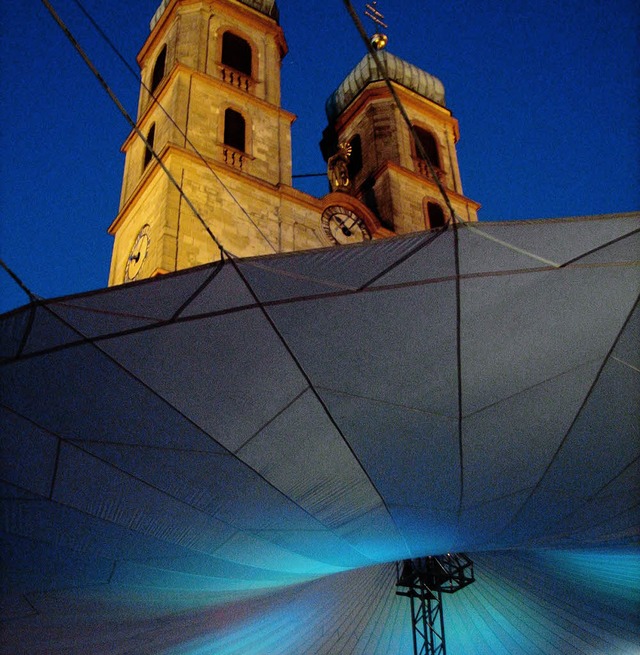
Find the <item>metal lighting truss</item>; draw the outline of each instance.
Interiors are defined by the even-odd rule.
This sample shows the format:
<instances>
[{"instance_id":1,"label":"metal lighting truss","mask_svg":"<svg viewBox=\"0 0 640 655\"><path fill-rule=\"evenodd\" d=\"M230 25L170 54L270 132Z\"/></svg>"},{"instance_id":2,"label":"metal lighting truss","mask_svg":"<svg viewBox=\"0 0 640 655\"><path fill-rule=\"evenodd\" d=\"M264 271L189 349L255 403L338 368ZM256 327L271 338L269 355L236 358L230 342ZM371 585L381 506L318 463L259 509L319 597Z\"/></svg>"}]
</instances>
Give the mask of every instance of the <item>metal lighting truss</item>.
<instances>
[{"instance_id":1,"label":"metal lighting truss","mask_svg":"<svg viewBox=\"0 0 640 655\"><path fill-rule=\"evenodd\" d=\"M405 560L397 565L397 595L405 596L410 599L413 634L413 655L446 655L446 648L442 602L442 593L453 593L474 582L473 562L464 553L457 553Z\"/></svg>"}]
</instances>

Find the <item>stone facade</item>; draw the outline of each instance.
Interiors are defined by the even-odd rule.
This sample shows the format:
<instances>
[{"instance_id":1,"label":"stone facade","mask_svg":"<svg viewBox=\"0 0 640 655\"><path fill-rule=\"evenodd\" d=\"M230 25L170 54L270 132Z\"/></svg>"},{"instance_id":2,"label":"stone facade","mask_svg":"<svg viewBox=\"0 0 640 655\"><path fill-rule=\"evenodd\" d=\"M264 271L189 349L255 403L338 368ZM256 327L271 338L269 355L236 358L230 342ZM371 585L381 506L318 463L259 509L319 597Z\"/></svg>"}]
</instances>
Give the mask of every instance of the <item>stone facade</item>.
<instances>
[{"instance_id":1,"label":"stone facade","mask_svg":"<svg viewBox=\"0 0 640 655\"><path fill-rule=\"evenodd\" d=\"M234 0L165 0L153 19L152 30L138 57L142 80L136 128L123 145L125 165L119 214L108 231L115 237L110 277L111 285L217 261L221 254L209 230L231 255L242 257L336 245L328 224L327 211L346 206L361 221L367 235L377 238L431 228L426 208L428 201L439 202L440 192L419 162L409 132L383 83L367 79L348 89L354 96L332 117L323 144L328 159L338 142L360 137L362 166L355 172L349 200L334 193L318 199L292 188L291 125L295 117L280 106L280 66L287 49L274 2ZM457 213L467 220L476 220L477 204L463 197L455 151L458 126L448 109L401 85L396 86L413 121L435 134L441 156L441 176ZM423 89L436 89L433 77L393 57L392 61L404 76L408 69ZM354 235L335 223L342 244ZM153 157L140 135L149 140L161 164Z\"/></svg>"},{"instance_id":2,"label":"stone facade","mask_svg":"<svg viewBox=\"0 0 640 655\"><path fill-rule=\"evenodd\" d=\"M439 206L446 219L450 213L438 185L416 146L408 125L384 81L363 79L356 82L362 87L351 90L347 107L335 102L334 97L342 98L345 92L340 88L328 102L329 127L324 131L323 148L328 152L339 142L353 142L358 138L361 148L361 166L354 176L354 194L377 214L383 226L397 234L403 234L432 228L426 208L430 204ZM403 85L396 84L394 88L412 125L420 131L431 135L434 151L434 172L445 191L458 218L467 221L477 221L477 210L481 206L463 195L456 150L459 133L458 122L446 107ZM344 84L353 83L348 77Z\"/></svg>"}]
</instances>

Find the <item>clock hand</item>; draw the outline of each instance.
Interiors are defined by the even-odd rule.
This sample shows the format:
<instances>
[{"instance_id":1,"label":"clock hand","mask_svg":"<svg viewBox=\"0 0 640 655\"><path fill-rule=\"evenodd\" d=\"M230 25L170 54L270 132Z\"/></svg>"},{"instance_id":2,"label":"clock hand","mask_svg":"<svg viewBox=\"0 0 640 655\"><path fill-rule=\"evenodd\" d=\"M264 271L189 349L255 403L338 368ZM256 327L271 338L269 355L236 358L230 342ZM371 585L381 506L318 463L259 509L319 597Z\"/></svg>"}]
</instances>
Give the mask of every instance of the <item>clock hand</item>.
<instances>
[{"instance_id":1,"label":"clock hand","mask_svg":"<svg viewBox=\"0 0 640 655\"><path fill-rule=\"evenodd\" d=\"M352 232L351 228L356 224L355 220L351 219L351 223L348 227L345 219L336 218L340 229L345 236L348 237L352 236Z\"/></svg>"}]
</instances>

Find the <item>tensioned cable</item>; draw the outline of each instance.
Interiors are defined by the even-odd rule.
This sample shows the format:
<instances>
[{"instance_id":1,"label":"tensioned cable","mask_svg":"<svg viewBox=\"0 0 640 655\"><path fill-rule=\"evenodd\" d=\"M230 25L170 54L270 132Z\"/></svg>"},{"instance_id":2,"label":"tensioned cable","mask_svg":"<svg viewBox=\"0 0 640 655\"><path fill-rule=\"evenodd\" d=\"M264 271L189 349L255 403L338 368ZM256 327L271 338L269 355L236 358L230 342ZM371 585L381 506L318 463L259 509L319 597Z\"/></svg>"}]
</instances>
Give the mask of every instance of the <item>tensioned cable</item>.
<instances>
[{"instance_id":1,"label":"tensioned cable","mask_svg":"<svg viewBox=\"0 0 640 655\"><path fill-rule=\"evenodd\" d=\"M458 517L462 511L464 488L464 471L462 421L463 410L462 389L461 329L461 315L460 260L458 226L455 212L445 189L435 172L434 168L396 91L390 78L385 64L374 47L359 17L355 11L350 0L344 0L344 4L367 48L376 63L377 68L392 96L410 132L421 157L425 162L432 179L435 183L449 210L451 216L444 227L450 222L453 228L454 242L455 286L456 328L457 394L458 416L458 434L460 469L460 495L458 507Z\"/></svg>"},{"instance_id":2,"label":"tensioned cable","mask_svg":"<svg viewBox=\"0 0 640 655\"><path fill-rule=\"evenodd\" d=\"M260 300L235 259L231 258L230 263L253 298L257 307L286 351L324 413L348 449L360 469L379 498L394 526L398 534L402 539L407 549L407 553L411 552L402 531L398 527L394 517L390 510L387 502L375 483L373 479L349 441L307 372L271 316L264 302Z\"/></svg>"},{"instance_id":3,"label":"tensioned cable","mask_svg":"<svg viewBox=\"0 0 640 655\"><path fill-rule=\"evenodd\" d=\"M462 225L487 239L495 242L502 246L552 266L558 267L561 265L545 259L525 250L491 236L457 215L452 206L446 190L435 173L433 166L397 93L388 74L385 63L380 57L377 50L373 46L360 19L349 0L344 0L346 7L360 34L376 64L379 73L383 78L403 118L409 129L415 145L420 154L421 159L425 161L431 177L442 196L450 212L450 222L454 225Z\"/></svg>"},{"instance_id":4,"label":"tensioned cable","mask_svg":"<svg viewBox=\"0 0 640 655\"><path fill-rule=\"evenodd\" d=\"M24 330L16 351L15 358L20 357L24 350L34 324L36 308L41 299L32 292L29 288L20 278L8 265L4 260L0 259L0 265L5 271L24 293L28 296L30 301L29 306L29 315L26 326Z\"/></svg>"},{"instance_id":5,"label":"tensioned cable","mask_svg":"<svg viewBox=\"0 0 640 655\"><path fill-rule=\"evenodd\" d=\"M144 82L133 67L129 63L116 46L91 15L84 7L79 0L73 0L78 7L101 37L129 71L146 91L152 99L153 104L159 108L184 138L186 143L191 147L197 156L231 198L238 207L274 252L278 252L277 248L275 247L253 219L249 213L215 171L207 160L189 138L187 134L164 107L159 101L155 94ZM232 255L228 250L227 254Z\"/></svg>"},{"instance_id":6,"label":"tensioned cable","mask_svg":"<svg viewBox=\"0 0 640 655\"><path fill-rule=\"evenodd\" d=\"M29 288L13 270L8 266L4 260L0 259L0 265L11 278L17 285L28 297L31 302L36 302L41 299L33 293Z\"/></svg>"},{"instance_id":7,"label":"tensioned cable","mask_svg":"<svg viewBox=\"0 0 640 655\"><path fill-rule=\"evenodd\" d=\"M222 258L226 251L182 189L177 181L158 156L131 117L65 24L55 11L48 0L41 0L59 26L113 101L137 135L141 138L163 170L220 250ZM391 519L393 519L385 500L343 433L300 362L253 289L251 285L242 272L234 258L230 256L229 260L236 273L254 299L258 307L305 381L316 398L322 409L351 453L358 465L376 493ZM401 531L396 527L399 535L402 535Z\"/></svg>"},{"instance_id":8,"label":"tensioned cable","mask_svg":"<svg viewBox=\"0 0 640 655\"><path fill-rule=\"evenodd\" d=\"M218 247L222 258L226 252L219 240L215 236L173 175L169 170L137 125L88 56L48 0L41 0L55 21L109 96L134 131L141 139L170 181L178 191L180 195L203 226L206 232Z\"/></svg>"},{"instance_id":9,"label":"tensioned cable","mask_svg":"<svg viewBox=\"0 0 640 655\"><path fill-rule=\"evenodd\" d=\"M344 0L345 6L368 50L375 62L379 73L382 77L392 96L396 105L409 129L420 156L425 162L429 172L434 182L438 188L450 212L450 221L455 225L456 219L455 213L445 189L438 177L421 141L418 137L414 127L394 87L389 75L385 64L380 57L377 50L373 46L369 37L359 17L354 9L350 0Z\"/></svg>"},{"instance_id":10,"label":"tensioned cable","mask_svg":"<svg viewBox=\"0 0 640 655\"><path fill-rule=\"evenodd\" d=\"M50 301L41 301L37 303L46 309L53 303L79 311L146 320L147 324L89 337L82 335L82 339L44 348L19 356L0 360L0 366L16 359L27 359L72 348L84 344L95 343L160 328L166 325L191 322L255 309L259 307L257 303L251 302L222 309L168 319L159 319L155 317L139 316L113 311L104 311L54 300ZM262 301L262 305L266 308L343 297L365 293L384 293L392 290L416 287L454 281L455 275L448 275L442 277L403 282L360 289L351 288ZM461 280L468 280L491 277L503 277L511 275L528 275L559 270L552 267L539 267L495 272L491 274L481 273L460 275ZM601 268L619 264L586 264L581 267L588 269ZM622 267L637 267L640 262L630 262ZM150 280L143 280L137 284L143 284ZM52 309L51 311L56 317L60 318Z\"/></svg>"}]
</instances>

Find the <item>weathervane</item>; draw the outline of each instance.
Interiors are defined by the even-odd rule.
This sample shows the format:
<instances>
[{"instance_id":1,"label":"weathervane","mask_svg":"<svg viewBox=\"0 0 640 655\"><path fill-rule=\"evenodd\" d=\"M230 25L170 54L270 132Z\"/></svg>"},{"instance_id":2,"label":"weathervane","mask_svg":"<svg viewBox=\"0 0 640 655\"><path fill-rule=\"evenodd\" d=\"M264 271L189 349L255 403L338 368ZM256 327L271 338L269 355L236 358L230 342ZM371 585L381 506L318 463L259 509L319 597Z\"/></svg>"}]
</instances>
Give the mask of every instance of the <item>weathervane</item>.
<instances>
[{"instance_id":1,"label":"weathervane","mask_svg":"<svg viewBox=\"0 0 640 655\"><path fill-rule=\"evenodd\" d=\"M372 36L370 41L372 46L377 50L381 50L385 48L388 42L388 36L378 30L379 27L388 28L388 26L384 21L384 15L376 8L377 2L376 0L372 0L372 2L366 3L364 15L374 23L376 32Z\"/></svg>"}]
</instances>

